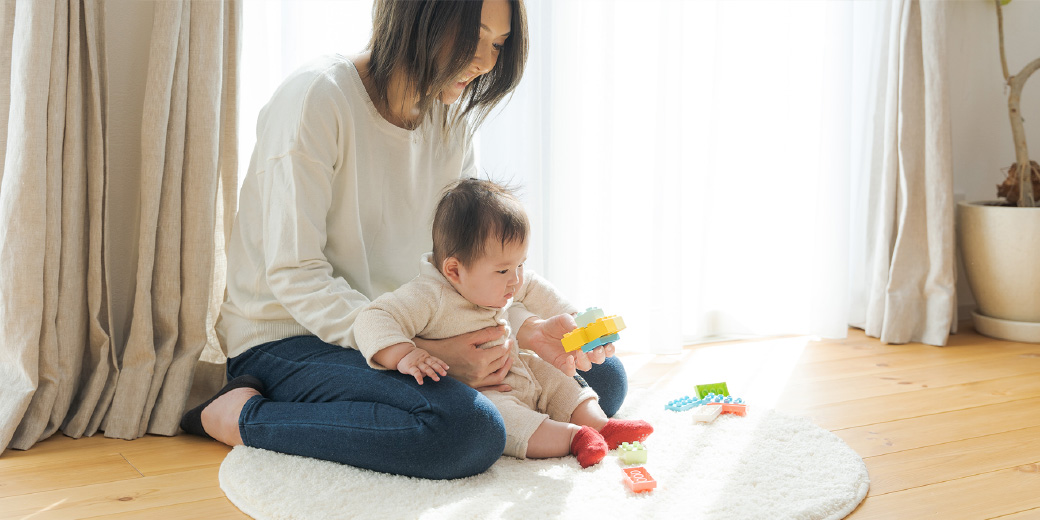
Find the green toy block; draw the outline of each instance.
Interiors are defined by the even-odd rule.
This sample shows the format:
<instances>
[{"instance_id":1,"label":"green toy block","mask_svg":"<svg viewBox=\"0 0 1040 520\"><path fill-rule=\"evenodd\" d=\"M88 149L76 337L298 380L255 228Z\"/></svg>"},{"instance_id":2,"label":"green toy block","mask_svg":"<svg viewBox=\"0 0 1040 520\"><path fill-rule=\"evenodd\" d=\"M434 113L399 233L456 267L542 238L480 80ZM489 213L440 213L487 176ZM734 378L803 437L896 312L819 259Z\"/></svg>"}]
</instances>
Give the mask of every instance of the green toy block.
<instances>
[{"instance_id":1,"label":"green toy block","mask_svg":"<svg viewBox=\"0 0 1040 520\"><path fill-rule=\"evenodd\" d=\"M605 316L604 312L599 307L592 307L585 309L587 310L576 315L575 319L578 327L583 328Z\"/></svg>"},{"instance_id":2,"label":"green toy block","mask_svg":"<svg viewBox=\"0 0 1040 520\"><path fill-rule=\"evenodd\" d=\"M730 395L726 382L698 385L696 387L698 398L703 398L710 393L714 393L718 395L726 396Z\"/></svg>"},{"instance_id":3,"label":"green toy block","mask_svg":"<svg viewBox=\"0 0 1040 520\"><path fill-rule=\"evenodd\" d=\"M647 459L647 451L644 445L638 441L631 442L633 443L624 442L617 448L620 452L620 458L624 464L629 465L646 463Z\"/></svg>"}]
</instances>

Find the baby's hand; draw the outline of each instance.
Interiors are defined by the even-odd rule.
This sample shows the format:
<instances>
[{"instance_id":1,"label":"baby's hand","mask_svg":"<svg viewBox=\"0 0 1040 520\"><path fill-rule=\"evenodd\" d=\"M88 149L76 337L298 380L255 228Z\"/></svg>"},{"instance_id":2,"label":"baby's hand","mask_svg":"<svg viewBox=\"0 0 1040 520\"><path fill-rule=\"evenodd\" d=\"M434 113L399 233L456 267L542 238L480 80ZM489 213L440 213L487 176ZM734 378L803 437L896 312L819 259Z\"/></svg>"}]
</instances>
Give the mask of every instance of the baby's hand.
<instances>
[{"instance_id":1,"label":"baby's hand","mask_svg":"<svg viewBox=\"0 0 1040 520\"><path fill-rule=\"evenodd\" d=\"M398 362L397 368L401 373L414 376L420 386L425 376L429 376L435 381L439 381L441 376L447 376L448 365L438 358L431 355L426 351L416 347Z\"/></svg>"}]
</instances>

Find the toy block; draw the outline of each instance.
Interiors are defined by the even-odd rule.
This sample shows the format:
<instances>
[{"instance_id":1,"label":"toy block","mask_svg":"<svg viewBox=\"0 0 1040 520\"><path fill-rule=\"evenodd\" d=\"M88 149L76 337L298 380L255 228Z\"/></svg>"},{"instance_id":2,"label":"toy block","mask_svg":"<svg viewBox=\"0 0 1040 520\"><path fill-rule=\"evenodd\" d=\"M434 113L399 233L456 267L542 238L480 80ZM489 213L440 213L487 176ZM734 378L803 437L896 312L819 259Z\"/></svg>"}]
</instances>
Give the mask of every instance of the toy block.
<instances>
[{"instance_id":1,"label":"toy block","mask_svg":"<svg viewBox=\"0 0 1040 520\"><path fill-rule=\"evenodd\" d=\"M646 463L647 459L647 451L644 445L638 441L632 443L624 442L618 448L622 462L629 465Z\"/></svg>"},{"instance_id":2,"label":"toy block","mask_svg":"<svg viewBox=\"0 0 1040 520\"><path fill-rule=\"evenodd\" d=\"M605 324L602 320L598 320L592 323L585 327L586 333L590 340L599 338L608 334L607 329Z\"/></svg>"},{"instance_id":3,"label":"toy block","mask_svg":"<svg viewBox=\"0 0 1040 520\"><path fill-rule=\"evenodd\" d=\"M613 334L625 329L626 325L621 317L617 315L613 315L608 317L602 318L596 321L603 324L607 331L607 334Z\"/></svg>"},{"instance_id":4,"label":"toy block","mask_svg":"<svg viewBox=\"0 0 1040 520\"><path fill-rule=\"evenodd\" d=\"M611 343L618 340L620 335L616 334L612 334L610 335L601 337L593 340L586 344L581 347L582 351L589 352L596 348L606 344Z\"/></svg>"},{"instance_id":5,"label":"toy block","mask_svg":"<svg viewBox=\"0 0 1040 520\"><path fill-rule=\"evenodd\" d=\"M684 397L670 401L666 404L665 408L669 410L680 412L689 410L702 404L701 400L695 400L688 396L684 396Z\"/></svg>"},{"instance_id":6,"label":"toy block","mask_svg":"<svg viewBox=\"0 0 1040 520\"><path fill-rule=\"evenodd\" d=\"M575 318L578 327L584 328L598 319L603 318L605 313L598 307L591 307L582 312L577 314Z\"/></svg>"},{"instance_id":7,"label":"toy block","mask_svg":"<svg viewBox=\"0 0 1040 520\"><path fill-rule=\"evenodd\" d=\"M564 335L562 339L563 346L567 352L577 350L589 342L589 340L586 335L585 329L581 328L578 328Z\"/></svg>"},{"instance_id":8,"label":"toy block","mask_svg":"<svg viewBox=\"0 0 1040 520\"><path fill-rule=\"evenodd\" d=\"M723 403L709 405L715 408L720 408L721 413L728 414L732 414L740 416L746 416L747 412L747 404Z\"/></svg>"},{"instance_id":9,"label":"toy block","mask_svg":"<svg viewBox=\"0 0 1040 520\"><path fill-rule=\"evenodd\" d=\"M562 341L565 351L570 352L581 348L583 352L588 352L602 345L616 341L620 337L616 334L626 326L620 316L614 315L607 317L603 317L603 312L598 308L592 307L576 316L576 322L580 326L562 337Z\"/></svg>"},{"instance_id":10,"label":"toy block","mask_svg":"<svg viewBox=\"0 0 1040 520\"><path fill-rule=\"evenodd\" d=\"M719 405L703 405L695 408L691 412L694 422L705 422L709 423L714 421L723 411L723 407Z\"/></svg>"},{"instance_id":11,"label":"toy block","mask_svg":"<svg viewBox=\"0 0 1040 520\"><path fill-rule=\"evenodd\" d=\"M622 468L625 475L625 484L635 493L649 492L657 486L656 482L642 466L631 468Z\"/></svg>"},{"instance_id":12,"label":"toy block","mask_svg":"<svg viewBox=\"0 0 1040 520\"><path fill-rule=\"evenodd\" d=\"M585 327L587 334L590 339L595 339L604 336L616 333L625 328L624 322L617 316L612 316L599 319Z\"/></svg>"},{"instance_id":13,"label":"toy block","mask_svg":"<svg viewBox=\"0 0 1040 520\"><path fill-rule=\"evenodd\" d=\"M696 388L697 394L699 398L703 398L710 393L714 393L719 395L726 396L730 395L729 391L725 382L720 383L697 385Z\"/></svg>"},{"instance_id":14,"label":"toy block","mask_svg":"<svg viewBox=\"0 0 1040 520\"><path fill-rule=\"evenodd\" d=\"M724 396L712 393L710 393L703 397L704 404L728 404L732 403L735 404L739 404L744 403L742 399L731 396Z\"/></svg>"}]
</instances>

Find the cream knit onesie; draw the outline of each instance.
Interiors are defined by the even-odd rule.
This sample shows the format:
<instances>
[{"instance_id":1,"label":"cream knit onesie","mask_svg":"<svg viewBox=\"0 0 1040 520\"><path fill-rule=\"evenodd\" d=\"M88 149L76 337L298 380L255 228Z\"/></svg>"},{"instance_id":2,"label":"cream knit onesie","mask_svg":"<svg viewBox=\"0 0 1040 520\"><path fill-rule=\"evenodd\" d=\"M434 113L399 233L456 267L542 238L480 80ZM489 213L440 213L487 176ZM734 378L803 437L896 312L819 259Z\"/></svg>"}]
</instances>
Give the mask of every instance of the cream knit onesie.
<instances>
[{"instance_id":1,"label":"cream knit onesie","mask_svg":"<svg viewBox=\"0 0 1040 520\"><path fill-rule=\"evenodd\" d=\"M490 308L471 303L460 294L430 261L431 252L422 256L418 276L391 293L383 294L358 314L352 329L354 343L373 367L383 369L372 361L372 356L383 348L400 343L414 343L411 338L442 339L500 324L507 325L506 314L508 308ZM504 454L525 459L529 439L546 418L568 423L575 408L587 399L598 397L591 388L585 387L533 353L519 350L514 342L512 350L513 366L503 382L513 387L510 392L482 391L494 404L504 419L507 438ZM532 272L527 270L524 282L512 300L543 319L563 313L573 313L578 310L563 300L549 283Z\"/></svg>"}]
</instances>

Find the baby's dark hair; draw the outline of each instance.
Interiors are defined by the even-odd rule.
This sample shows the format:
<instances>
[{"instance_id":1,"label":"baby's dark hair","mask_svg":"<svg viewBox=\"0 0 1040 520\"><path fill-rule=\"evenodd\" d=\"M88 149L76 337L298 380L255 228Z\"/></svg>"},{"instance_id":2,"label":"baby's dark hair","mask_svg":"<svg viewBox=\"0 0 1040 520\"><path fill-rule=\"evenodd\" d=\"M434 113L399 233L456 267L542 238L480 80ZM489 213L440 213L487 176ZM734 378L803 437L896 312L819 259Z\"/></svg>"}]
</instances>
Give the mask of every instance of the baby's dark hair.
<instances>
[{"instance_id":1,"label":"baby's dark hair","mask_svg":"<svg viewBox=\"0 0 1040 520\"><path fill-rule=\"evenodd\" d=\"M530 224L526 212L511 188L485 180L469 178L457 181L446 188L435 212L432 235L433 243L433 263L439 270L446 258L455 257L466 267L484 256L490 239L500 240L503 246L516 241L523 242L529 236Z\"/></svg>"}]
</instances>

